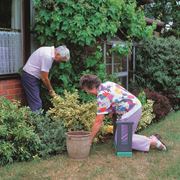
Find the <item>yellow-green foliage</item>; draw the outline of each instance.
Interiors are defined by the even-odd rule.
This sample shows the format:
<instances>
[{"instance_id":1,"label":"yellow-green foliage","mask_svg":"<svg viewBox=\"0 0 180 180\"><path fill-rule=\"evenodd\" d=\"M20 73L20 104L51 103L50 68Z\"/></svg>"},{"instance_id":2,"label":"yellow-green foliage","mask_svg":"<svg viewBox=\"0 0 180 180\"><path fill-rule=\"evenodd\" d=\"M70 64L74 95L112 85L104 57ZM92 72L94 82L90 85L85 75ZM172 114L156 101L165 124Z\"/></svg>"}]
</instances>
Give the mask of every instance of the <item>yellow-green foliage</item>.
<instances>
[{"instance_id":1,"label":"yellow-green foliage","mask_svg":"<svg viewBox=\"0 0 180 180\"><path fill-rule=\"evenodd\" d=\"M52 108L47 112L50 117L54 120L57 121L62 121L65 127L69 130L85 130L90 131L91 129L96 116L97 106L96 107L96 102L82 103L78 100L79 96L77 92L72 93L65 91L63 97L58 95L52 98L53 108ZM139 122L137 130L140 130L146 128L152 121L155 116L153 113L153 101L151 100L147 100L147 103L143 105L142 117L141 118L140 122ZM99 134L98 132L98 136L100 135L104 135L110 133L112 133L112 127L108 125L110 124L104 122L104 126L101 128Z\"/></svg>"},{"instance_id":2,"label":"yellow-green foliage","mask_svg":"<svg viewBox=\"0 0 180 180\"><path fill-rule=\"evenodd\" d=\"M51 108L48 112L52 119L58 121L63 121L64 126L70 130L91 130L91 128L96 116L96 111L97 109L96 102L83 103L79 102L79 96L77 92L72 93L65 91L64 93L64 97L57 95L56 96L52 98L53 108Z\"/></svg>"},{"instance_id":3,"label":"yellow-green foliage","mask_svg":"<svg viewBox=\"0 0 180 180\"><path fill-rule=\"evenodd\" d=\"M106 124L108 125L104 125L101 129L101 132L103 135L108 134L113 134L113 125Z\"/></svg>"},{"instance_id":4,"label":"yellow-green foliage","mask_svg":"<svg viewBox=\"0 0 180 180\"><path fill-rule=\"evenodd\" d=\"M140 130L145 128L150 124L151 124L153 119L155 116L153 113L153 106L154 102L151 100L147 100L147 102L143 105L142 110L142 116L140 121L139 122L137 130Z\"/></svg>"}]
</instances>

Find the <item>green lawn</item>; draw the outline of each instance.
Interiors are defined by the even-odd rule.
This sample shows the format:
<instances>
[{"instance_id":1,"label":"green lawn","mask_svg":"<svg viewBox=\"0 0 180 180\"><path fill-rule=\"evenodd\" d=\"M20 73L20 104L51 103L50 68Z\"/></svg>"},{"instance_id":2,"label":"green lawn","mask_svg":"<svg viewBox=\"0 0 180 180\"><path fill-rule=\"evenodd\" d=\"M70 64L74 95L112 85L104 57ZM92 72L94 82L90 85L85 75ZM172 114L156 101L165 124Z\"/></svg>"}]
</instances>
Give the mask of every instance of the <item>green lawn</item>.
<instances>
[{"instance_id":1,"label":"green lawn","mask_svg":"<svg viewBox=\"0 0 180 180\"><path fill-rule=\"evenodd\" d=\"M129 158L115 157L112 142L112 140L105 144L96 145L92 147L91 153L88 159L83 161L74 161L68 158L67 154L55 156L50 158L46 160L36 160L30 162L16 163L4 167L0 167L0 180L21 180L48 179L57 180L66 179L71 180L92 179L125 180L123 179L132 180L136 180L140 179L145 180L147 179L152 180L166 180L180 179L180 111L169 114L165 120L163 120L159 123L151 125L150 127L142 132L141 133L146 135L150 135L154 133L160 133L168 147L168 152L161 152L156 150L152 150L148 153L133 152L133 158Z\"/></svg>"}]
</instances>

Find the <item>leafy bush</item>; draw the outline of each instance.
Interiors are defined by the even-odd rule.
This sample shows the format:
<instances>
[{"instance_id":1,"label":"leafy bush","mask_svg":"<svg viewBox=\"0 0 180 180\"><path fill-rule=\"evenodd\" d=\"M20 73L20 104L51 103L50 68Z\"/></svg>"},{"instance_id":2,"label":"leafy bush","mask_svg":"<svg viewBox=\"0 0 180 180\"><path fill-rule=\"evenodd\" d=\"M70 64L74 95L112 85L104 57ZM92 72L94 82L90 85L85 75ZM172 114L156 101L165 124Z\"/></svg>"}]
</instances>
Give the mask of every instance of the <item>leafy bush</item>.
<instances>
[{"instance_id":1,"label":"leafy bush","mask_svg":"<svg viewBox=\"0 0 180 180\"><path fill-rule=\"evenodd\" d=\"M147 99L147 97L145 93L145 91L141 91L137 96L140 101L142 105L142 115L140 120L138 124L137 131L141 130L145 128L150 124L152 123L155 116L153 112L153 107L154 101L153 101L149 99Z\"/></svg>"},{"instance_id":2,"label":"leafy bush","mask_svg":"<svg viewBox=\"0 0 180 180\"><path fill-rule=\"evenodd\" d=\"M168 98L156 92L152 91L148 90L150 89L145 89L145 91L147 98L152 100L154 101L153 110L154 115L155 113L155 118L156 120L160 120L160 119L165 117L171 110L172 108L171 106Z\"/></svg>"},{"instance_id":3,"label":"leafy bush","mask_svg":"<svg viewBox=\"0 0 180 180\"><path fill-rule=\"evenodd\" d=\"M160 92L167 97L170 101L174 109L179 109L180 99L180 88L179 84L180 70L180 50L179 52L180 46L180 41L175 39L174 37L171 37L167 38L154 38L151 40L147 40L143 42L143 46L138 48L137 53L136 80L138 84L139 85L144 88L148 88L155 91Z\"/></svg>"},{"instance_id":4,"label":"leafy bush","mask_svg":"<svg viewBox=\"0 0 180 180\"><path fill-rule=\"evenodd\" d=\"M49 1L45 0L41 1L34 0L34 4L36 12L35 17L35 31L37 39L41 44L46 44L53 41L60 42L76 44L80 45L80 46L97 44L96 43L99 38L104 38L113 37L118 30L118 28L126 28L126 36L133 37L144 38L153 33L151 26L147 27L144 16L143 11L137 8L136 1L134 0L112 0L102 1L104 0L80 1L69 0L67 1L59 0Z\"/></svg>"},{"instance_id":5,"label":"leafy bush","mask_svg":"<svg viewBox=\"0 0 180 180\"><path fill-rule=\"evenodd\" d=\"M18 102L12 102L3 97L0 97L0 164L2 165L16 161L23 161L32 159L36 157L44 157L48 155L60 153L65 150L65 133L66 129L61 122L55 122L45 115L45 116L40 113L34 113L27 107L20 107Z\"/></svg>"},{"instance_id":6,"label":"leafy bush","mask_svg":"<svg viewBox=\"0 0 180 180\"><path fill-rule=\"evenodd\" d=\"M31 122L35 128L35 131L36 133L39 137L41 142L41 146L39 150L39 156L42 157L46 157L46 156L58 154L64 152L66 149L66 141L65 132L67 131L61 121L54 121L50 119L47 115L43 116L35 115L36 116Z\"/></svg>"},{"instance_id":7,"label":"leafy bush","mask_svg":"<svg viewBox=\"0 0 180 180\"><path fill-rule=\"evenodd\" d=\"M143 105L147 102L147 99L149 99L153 101L154 102L153 107L153 112L155 115L154 121L155 119L155 121L159 121L160 119L165 117L172 109L172 107L168 98L161 94L155 91L152 91L146 88L147 89L141 90L137 88L138 89L134 89L132 92L136 97L137 95Z\"/></svg>"},{"instance_id":8,"label":"leafy bush","mask_svg":"<svg viewBox=\"0 0 180 180\"><path fill-rule=\"evenodd\" d=\"M147 97L145 93L145 91L142 91L138 93L137 96L143 106L144 105L147 103Z\"/></svg>"},{"instance_id":9,"label":"leafy bush","mask_svg":"<svg viewBox=\"0 0 180 180\"><path fill-rule=\"evenodd\" d=\"M0 164L4 164L13 162L14 161L22 161L31 159L33 156L37 155L41 145L41 142L38 135L34 132L34 127L28 124L27 119L28 121L28 117L31 113L32 112L28 109L30 108L23 107L19 107L17 103L13 103L6 99L2 97L0 97Z\"/></svg>"},{"instance_id":10,"label":"leafy bush","mask_svg":"<svg viewBox=\"0 0 180 180\"><path fill-rule=\"evenodd\" d=\"M140 120L138 124L137 131L141 130L145 128L150 124L152 123L155 116L153 112L153 106L154 102L153 101L148 99L146 103L142 106L142 115Z\"/></svg>"},{"instance_id":11,"label":"leafy bush","mask_svg":"<svg viewBox=\"0 0 180 180\"><path fill-rule=\"evenodd\" d=\"M103 34L108 34L113 35L117 30L119 24L118 20L121 14L121 7L122 1L119 2L120 5L118 6L110 1L104 1L100 0L96 2L97 1L86 1L88 2L80 1L77 3L75 0L63 1L56 0L54 1L34 1L35 7L38 13L36 16L36 24L35 28L38 40L43 44L53 39L55 34L57 37L57 42L59 41L70 42L74 44L80 44L81 46L88 45L92 44L92 43L96 42L96 38Z\"/></svg>"},{"instance_id":12,"label":"leafy bush","mask_svg":"<svg viewBox=\"0 0 180 180\"><path fill-rule=\"evenodd\" d=\"M61 121L68 130L90 130L94 120L95 120L96 115L96 111L97 107L96 108L96 103L92 102L86 103L80 103L79 99L78 101L79 96L77 92L77 91L71 94L70 92L65 91L64 93L64 97L57 95L53 98L52 99L53 107L48 110L47 114L55 121Z\"/></svg>"},{"instance_id":13,"label":"leafy bush","mask_svg":"<svg viewBox=\"0 0 180 180\"><path fill-rule=\"evenodd\" d=\"M178 39L180 36L180 14L178 10L180 6L179 1L173 0L157 0L152 4L154 5L150 4L152 3L146 4L144 9L145 11L146 17L152 17L155 19L161 20L161 21L165 23L165 26L170 24L170 22L172 22L172 26L171 24L170 28L165 28L163 32L161 32L164 36L168 36L173 35L177 37ZM142 0L138 0L139 2Z\"/></svg>"},{"instance_id":14,"label":"leafy bush","mask_svg":"<svg viewBox=\"0 0 180 180\"><path fill-rule=\"evenodd\" d=\"M140 92L138 96L138 98L141 102L143 106L142 107L142 116L140 121L139 122L137 130L141 130L145 128L150 124L153 122L157 121L163 118L170 112L171 108L171 106L169 100L164 96L156 92L151 91L147 89L144 89L146 90Z\"/></svg>"}]
</instances>

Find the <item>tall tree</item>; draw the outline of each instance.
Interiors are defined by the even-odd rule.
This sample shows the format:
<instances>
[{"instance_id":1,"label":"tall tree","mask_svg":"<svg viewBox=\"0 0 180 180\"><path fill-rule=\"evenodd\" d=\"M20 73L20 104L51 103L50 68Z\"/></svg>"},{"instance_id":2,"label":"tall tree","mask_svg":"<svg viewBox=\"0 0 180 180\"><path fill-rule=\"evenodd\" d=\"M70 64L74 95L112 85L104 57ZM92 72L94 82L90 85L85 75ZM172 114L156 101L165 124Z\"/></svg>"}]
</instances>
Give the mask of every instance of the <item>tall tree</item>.
<instances>
[{"instance_id":1,"label":"tall tree","mask_svg":"<svg viewBox=\"0 0 180 180\"><path fill-rule=\"evenodd\" d=\"M165 23L166 27L164 33L163 32L164 36L166 36L173 35L179 38L180 36L180 1L178 0L157 0L152 3L144 5L145 15L148 17L163 21Z\"/></svg>"}]
</instances>

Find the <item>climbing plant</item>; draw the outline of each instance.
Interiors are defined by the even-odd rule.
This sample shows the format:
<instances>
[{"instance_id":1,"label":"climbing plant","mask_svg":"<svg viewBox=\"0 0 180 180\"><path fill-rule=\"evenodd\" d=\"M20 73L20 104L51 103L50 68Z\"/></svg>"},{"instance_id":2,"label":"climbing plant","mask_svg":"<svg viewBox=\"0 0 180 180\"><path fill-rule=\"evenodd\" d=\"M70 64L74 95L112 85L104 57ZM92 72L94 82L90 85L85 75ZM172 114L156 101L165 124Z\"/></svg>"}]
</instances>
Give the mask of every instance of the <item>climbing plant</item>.
<instances>
[{"instance_id":1,"label":"climbing plant","mask_svg":"<svg viewBox=\"0 0 180 180\"><path fill-rule=\"evenodd\" d=\"M103 80L108 78L105 72L105 67L103 63L103 55L102 46L105 41L110 39L115 36L117 36L129 42L148 37L152 34L153 28L152 26L147 27L145 21L143 12L137 8L135 0L91 0L87 1L83 0L67 0L69 1L61 0L34 0L35 14L35 25L33 29L34 34L39 45L51 45L58 46L61 44L65 44L70 49L71 55L71 59L69 63L64 64L54 65L50 75L53 86L58 94L63 94L64 89L71 91L78 87L78 82L81 75L87 73L92 73L98 75ZM127 52L121 45L117 50L123 54ZM81 96L82 100L85 96Z\"/></svg>"}]
</instances>

